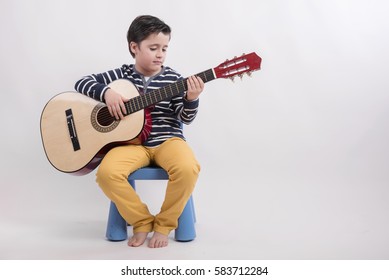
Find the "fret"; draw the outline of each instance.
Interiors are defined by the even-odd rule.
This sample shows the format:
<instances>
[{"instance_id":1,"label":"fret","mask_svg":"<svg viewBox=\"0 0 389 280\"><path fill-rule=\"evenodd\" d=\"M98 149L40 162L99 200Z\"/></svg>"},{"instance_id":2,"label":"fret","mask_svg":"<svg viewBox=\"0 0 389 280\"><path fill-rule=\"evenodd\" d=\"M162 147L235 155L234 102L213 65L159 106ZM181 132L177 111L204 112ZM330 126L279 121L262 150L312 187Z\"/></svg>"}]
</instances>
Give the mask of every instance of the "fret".
<instances>
[{"instance_id":1,"label":"fret","mask_svg":"<svg viewBox=\"0 0 389 280\"><path fill-rule=\"evenodd\" d=\"M131 99L131 107L133 112L137 111L136 110L135 103L134 104L134 99Z\"/></svg>"},{"instance_id":2,"label":"fret","mask_svg":"<svg viewBox=\"0 0 389 280\"><path fill-rule=\"evenodd\" d=\"M132 102L130 102L131 106L132 112L136 112L135 99L135 98L129 100Z\"/></svg>"},{"instance_id":3,"label":"fret","mask_svg":"<svg viewBox=\"0 0 389 280\"><path fill-rule=\"evenodd\" d=\"M166 91L166 88L164 87L156 91L155 92L154 97L155 95L156 102L158 102L161 98L162 100L163 92L164 91ZM154 92L151 93L152 95Z\"/></svg>"},{"instance_id":4,"label":"fret","mask_svg":"<svg viewBox=\"0 0 389 280\"><path fill-rule=\"evenodd\" d=\"M151 104L150 100L150 96L147 94L142 95L144 96L143 100L144 98L145 107L149 107Z\"/></svg>"},{"instance_id":5,"label":"fret","mask_svg":"<svg viewBox=\"0 0 389 280\"><path fill-rule=\"evenodd\" d=\"M205 72L204 75L204 81L207 82L208 82L209 78L208 80L207 72Z\"/></svg>"},{"instance_id":6,"label":"fret","mask_svg":"<svg viewBox=\"0 0 389 280\"><path fill-rule=\"evenodd\" d=\"M143 100L144 102L144 96L146 95L142 94L144 95L141 95L139 99L141 106L141 108L145 108L144 104Z\"/></svg>"},{"instance_id":7,"label":"fret","mask_svg":"<svg viewBox=\"0 0 389 280\"><path fill-rule=\"evenodd\" d=\"M138 107L139 109L143 109L144 108L142 104L142 97L143 93L142 95L138 96L137 101L138 99Z\"/></svg>"},{"instance_id":8,"label":"fret","mask_svg":"<svg viewBox=\"0 0 389 280\"><path fill-rule=\"evenodd\" d=\"M167 98L168 97L168 93L172 91L172 84L168 85L165 89L165 97L163 98Z\"/></svg>"},{"instance_id":9,"label":"fret","mask_svg":"<svg viewBox=\"0 0 389 280\"><path fill-rule=\"evenodd\" d=\"M131 112L130 111L130 107L129 109L128 103L124 103L127 114L126 115L130 114Z\"/></svg>"},{"instance_id":10,"label":"fret","mask_svg":"<svg viewBox=\"0 0 389 280\"><path fill-rule=\"evenodd\" d=\"M147 107L151 106L153 103L152 99L152 95L148 94L145 94Z\"/></svg>"},{"instance_id":11,"label":"fret","mask_svg":"<svg viewBox=\"0 0 389 280\"><path fill-rule=\"evenodd\" d=\"M158 90L157 94L158 92L158 96L157 96L156 97L157 100L159 101L159 100L164 98L162 98L163 94L164 91L166 95L167 93L167 87L165 87L161 88L160 90ZM159 96L159 98L157 98L158 97Z\"/></svg>"},{"instance_id":12,"label":"fret","mask_svg":"<svg viewBox=\"0 0 389 280\"><path fill-rule=\"evenodd\" d=\"M140 96L137 96L135 99L136 104L134 105L136 105L136 109L139 110L141 109L139 101Z\"/></svg>"},{"instance_id":13,"label":"fret","mask_svg":"<svg viewBox=\"0 0 389 280\"><path fill-rule=\"evenodd\" d=\"M128 115L132 113L132 110L130 104L130 100L125 103L127 112L127 116Z\"/></svg>"},{"instance_id":14,"label":"fret","mask_svg":"<svg viewBox=\"0 0 389 280\"><path fill-rule=\"evenodd\" d=\"M155 95L154 95L156 100L154 101L158 102L159 99L158 96L161 98L162 98L161 96L163 95L163 91L166 91L166 88L164 87L162 89L161 87L158 91L157 90Z\"/></svg>"},{"instance_id":15,"label":"fret","mask_svg":"<svg viewBox=\"0 0 389 280\"><path fill-rule=\"evenodd\" d=\"M133 99L131 99L127 101L126 104L127 108L126 106L127 110L127 113L128 115L134 112L133 111L133 110L131 106L132 100Z\"/></svg>"},{"instance_id":16,"label":"fret","mask_svg":"<svg viewBox=\"0 0 389 280\"><path fill-rule=\"evenodd\" d=\"M180 91L178 87L178 83L177 82L173 84L175 85L177 89L177 93L181 92Z\"/></svg>"},{"instance_id":17,"label":"fret","mask_svg":"<svg viewBox=\"0 0 389 280\"><path fill-rule=\"evenodd\" d=\"M130 114L134 112L134 111L131 105L131 104L130 100L131 101L130 99L128 103L127 101L128 109L129 107L128 114Z\"/></svg>"},{"instance_id":18,"label":"fret","mask_svg":"<svg viewBox=\"0 0 389 280\"><path fill-rule=\"evenodd\" d=\"M145 108L144 104L144 100L145 98L143 92L139 97L139 99L138 97L140 107L139 108L141 109Z\"/></svg>"},{"instance_id":19,"label":"fret","mask_svg":"<svg viewBox=\"0 0 389 280\"><path fill-rule=\"evenodd\" d=\"M142 104L145 108L149 106L148 95L149 94L143 94L142 97L142 101L143 99Z\"/></svg>"},{"instance_id":20,"label":"fret","mask_svg":"<svg viewBox=\"0 0 389 280\"><path fill-rule=\"evenodd\" d=\"M162 88L156 92L156 99L158 100L163 99L164 91L166 95L166 87L164 87Z\"/></svg>"},{"instance_id":21,"label":"fret","mask_svg":"<svg viewBox=\"0 0 389 280\"><path fill-rule=\"evenodd\" d=\"M149 94L151 98L151 103L154 104L152 103L157 103L157 99L155 95L156 94ZM155 101L152 99L155 98Z\"/></svg>"},{"instance_id":22,"label":"fret","mask_svg":"<svg viewBox=\"0 0 389 280\"><path fill-rule=\"evenodd\" d=\"M177 83L179 88L179 92L182 92L187 90L185 87L185 83L182 81L178 82Z\"/></svg>"}]
</instances>

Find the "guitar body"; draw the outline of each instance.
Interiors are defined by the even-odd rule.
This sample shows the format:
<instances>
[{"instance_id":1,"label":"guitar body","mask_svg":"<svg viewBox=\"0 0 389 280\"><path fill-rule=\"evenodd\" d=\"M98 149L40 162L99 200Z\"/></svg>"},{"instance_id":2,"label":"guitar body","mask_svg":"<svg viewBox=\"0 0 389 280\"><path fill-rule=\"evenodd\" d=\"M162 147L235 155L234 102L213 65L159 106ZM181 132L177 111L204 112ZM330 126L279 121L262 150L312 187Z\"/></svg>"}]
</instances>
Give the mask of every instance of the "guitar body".
<instances>
[{"instance_id":1,"label":"guitar body","mask_svg":"<svg viewBox=\"0 0 389 280\"><path fill-rule=\"evenodd\" d=\"M118 121L111 117L105 104L97 101L82 94L75 92L64 92L54 97L48 102L43 111L41 117L41 132L43 144L47 158L54 167L62 172L71 173L75 175L83 175L88 173L94 169L100 162L108 150L114 146L126 144L140 144L147 138L151 124L150 116L147 109L141 110L126 116L123 120ZM113 82L108 86L128 98L133 98L139 95L139 93L135 86L128 80L121 79Z\"/></svg>"}]
</instances>

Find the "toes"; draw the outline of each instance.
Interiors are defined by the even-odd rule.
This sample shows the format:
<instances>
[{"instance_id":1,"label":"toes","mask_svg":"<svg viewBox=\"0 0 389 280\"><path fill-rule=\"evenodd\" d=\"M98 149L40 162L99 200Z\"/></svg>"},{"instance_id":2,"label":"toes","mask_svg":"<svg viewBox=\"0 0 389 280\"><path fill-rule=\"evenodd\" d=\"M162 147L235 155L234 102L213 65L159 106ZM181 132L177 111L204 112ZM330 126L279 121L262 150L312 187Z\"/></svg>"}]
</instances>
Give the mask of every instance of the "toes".
<instances>
[{"instance_id":1,"label":"toes","mask_svg":"<svg viewBox=\"0 0 389 280\"><path fill-rule=\"evenodd\" d=\"M148 246L150 248L156 248L154 247L155 245L155 241L152 239L154 238L152 238L149 243Z\"/></svg>"},{"instance_id":2,"label":"toes","mask_svg":"<svg viewBox=\"0 0 389 280\"><path fill-rule=\"evenodd\" d=\"M138 247L142 245L145 241L147 237L147 233L137 233L128 240L128 246L133 247Z\"/></svg>"},{"instance_id":3,"label":"toes","mask_svg":"<svg viewBox=\"0 0 389 280\"><path fill-rule=\"evenodd\" d=\"M136 247L140 246L139 242L134 238L131 238L128 242L128 246L132 247Z\"/></svg>"},{"instance_id":4,"label":"toes","mask_svg":"<svg viewBox=\"0 0 389 280\"><path fill-rule=\"evenodd\" d=\"M168 237L164 235L157 233L156 232L149 242L148 247L153 248L160 248L168 246L168 241L167 239Z\"/></svg>"}]
</instances>

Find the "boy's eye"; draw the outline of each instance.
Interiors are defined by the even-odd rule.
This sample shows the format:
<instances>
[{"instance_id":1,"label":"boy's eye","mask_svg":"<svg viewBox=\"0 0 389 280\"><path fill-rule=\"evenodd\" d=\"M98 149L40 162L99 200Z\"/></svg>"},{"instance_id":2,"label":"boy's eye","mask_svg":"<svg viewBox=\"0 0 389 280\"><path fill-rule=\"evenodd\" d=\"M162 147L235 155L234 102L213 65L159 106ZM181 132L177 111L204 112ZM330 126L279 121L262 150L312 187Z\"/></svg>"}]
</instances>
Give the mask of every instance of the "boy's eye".
<instances>
[{"instance_id":1,"label":"boy's eye","mask_svg":"<svg viewBox=\"0 0 389 280\"><path fill-rule=\"evenodd\" d=\"M156 48L150 48L151 51L156 51L158 49Z\"/></svg>"}]
</instances>

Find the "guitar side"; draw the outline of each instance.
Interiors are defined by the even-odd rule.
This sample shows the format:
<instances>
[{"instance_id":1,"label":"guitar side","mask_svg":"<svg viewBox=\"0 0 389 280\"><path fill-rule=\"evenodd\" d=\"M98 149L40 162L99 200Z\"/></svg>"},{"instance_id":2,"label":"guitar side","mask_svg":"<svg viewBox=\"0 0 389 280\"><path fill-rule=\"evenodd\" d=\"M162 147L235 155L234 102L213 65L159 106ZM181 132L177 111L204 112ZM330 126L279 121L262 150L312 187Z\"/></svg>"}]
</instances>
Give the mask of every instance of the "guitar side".
<instances>
[{"instance_id":1,"label":"guitar side","mask_svg":"<svg viewBox=\"0 0 389 280\"><path fill-rule=\"evenodd\" d=\"M44 150L49 161L57 170L67 173L71 173L74 175L83 175L89 173L98 165L105 154L112 147L120 144L129 143L135 143L140 142L136 139L142 132L145 122L145 114L144 110L140 110L125 117L124 120L117 121L112 119L108 113L104 104L79 93L73 92L65 92L53 97L46 105L41 116L41 133ZM130 81L121 79L113 82L109 86L127 98L132 98L138 96L139 94L136 88Z\"/></svg>"}]
</instances>

